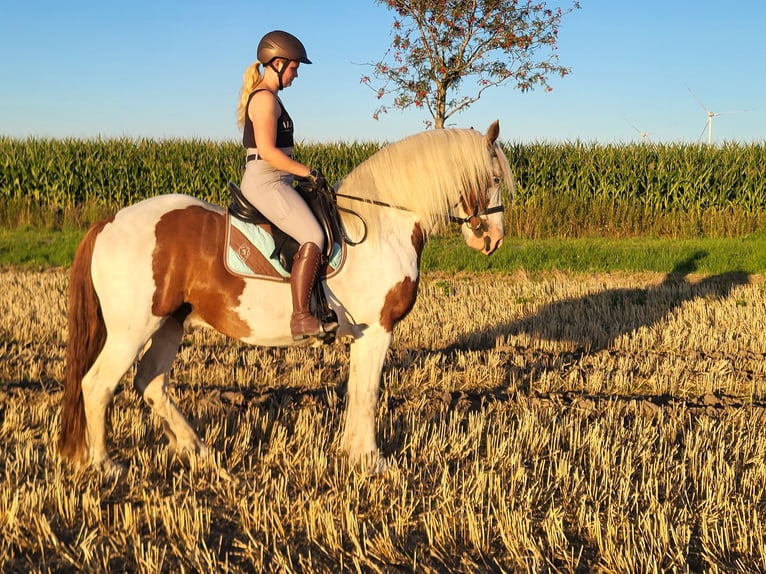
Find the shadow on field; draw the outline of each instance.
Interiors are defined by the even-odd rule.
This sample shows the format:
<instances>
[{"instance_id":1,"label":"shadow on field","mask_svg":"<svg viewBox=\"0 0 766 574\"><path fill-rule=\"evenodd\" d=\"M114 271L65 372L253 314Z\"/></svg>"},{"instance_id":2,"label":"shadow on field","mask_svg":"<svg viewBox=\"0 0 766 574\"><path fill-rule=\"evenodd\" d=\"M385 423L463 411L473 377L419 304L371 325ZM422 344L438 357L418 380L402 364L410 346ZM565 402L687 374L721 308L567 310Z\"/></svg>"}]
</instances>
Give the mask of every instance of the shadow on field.
<instances>
[{"instance_id":1,"label":"shadow on field","mask_svg":"<svg viewBox=\"0 0 766 574\"><path fill-rule=\"evenodd\" d=\"M698 299L718 300L728 297L735 287L749 283L749 274L734 272L707 277L697 282L689 282L688 275L697 271L697 261L706 256L706 252L699 251L677 264L659 285L643 288L629 288L611 289L581 297L557 301L541 307L534 314L514 322L489 325L480 332L465 334L453 347L478 350L493 348L498 337L504 336L512 339L523 334L550 341L569 342L582 352L595 352L606 349L619 337L643 327L650 327L658 323L684 303Z\"/></svg>"},{"instance_id":2,"label":"shadow on field","mask_svg":"<svg viewBox=\"0 0 766 574\"><path fill-rule=\"evenodd\" d=\"M577 369L583 356L607 349L618 337L659 323L684 303L700 299L716 301L729 297L734 287L749 284L749 275L741 272L726 273L691 282L688 276L697 270L697 262L707 254L701 250L676 265L660 284L644 288L609 289L582 297L560 300L540 307L532 314L516 321L492 324L465 334L444 348L421 352L413 358L409 349L400 356L393 353L387 368L405 368L413 361L430 354L440 355L446 363L454 363L453 358L466 351L495 350L506 357L507 378L505 383L497 387L467 391L457 390L426 393L428 400L423 408L441 412L471 412L480 410L494 402L524 401L568 407L573 405L590 412L597 412L601 402L617 403L633 412L637 409L651 413L669 405L683 405L692 411L710 414L748 405L766 408L766 401L717 393L707 393L698 397L677 397L669 394L647 395L623 395L592 393L577 389L548 392L533 392L528 385L518 383L524 380L534 380L540 372L554 370L564 374ZM567 350L541 347L529 348L514 345L514 337L527 335L544 340L569 343L574 347ZM461 368L481 372L484 359L480 352L475 363ZM393 411L409 399L403 397L389 399L389 408ZM526 356L525 367L513 366L512 357L520 353ZM394 438L388 441L386 454L395 453L400 446ZM497 339L507 338L507 346L497 345Z\"/></svg>"}]
</instances>

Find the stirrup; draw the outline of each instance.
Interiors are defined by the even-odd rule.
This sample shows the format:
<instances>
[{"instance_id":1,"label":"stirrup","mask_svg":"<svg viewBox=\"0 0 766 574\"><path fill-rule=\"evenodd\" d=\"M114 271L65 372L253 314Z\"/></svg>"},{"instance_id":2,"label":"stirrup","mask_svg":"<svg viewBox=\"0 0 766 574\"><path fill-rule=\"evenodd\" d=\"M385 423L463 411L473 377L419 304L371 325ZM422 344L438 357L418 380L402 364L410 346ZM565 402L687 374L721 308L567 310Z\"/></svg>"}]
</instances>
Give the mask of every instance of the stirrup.
<instances>
[{"instance_id":1,"label":"stirrup","mask_svg":"<svg viewBox=\"0 0 766 574\"><path fill-rule=\"evenodd\" d=\"M320 324L323 331L325 335L334 335L339 327L339 323L337 321L333 321L323 322L320 319Z\"/></svg>"},{"instance_id":2,"label":"stirrup","mask_svg":"<svg viewBox=\"0 0 766 574\"><path fill-rule=\"evenodd\" d=\"M340 325L336 322L332 322L326 324L320 321L319 332L317 333L295 334L292 335L293 341L297 342L315 338L324 341L330 339L334 339L337 330ZM328 324L331 328L326 328Z\"/></svg>"}]
</instances>

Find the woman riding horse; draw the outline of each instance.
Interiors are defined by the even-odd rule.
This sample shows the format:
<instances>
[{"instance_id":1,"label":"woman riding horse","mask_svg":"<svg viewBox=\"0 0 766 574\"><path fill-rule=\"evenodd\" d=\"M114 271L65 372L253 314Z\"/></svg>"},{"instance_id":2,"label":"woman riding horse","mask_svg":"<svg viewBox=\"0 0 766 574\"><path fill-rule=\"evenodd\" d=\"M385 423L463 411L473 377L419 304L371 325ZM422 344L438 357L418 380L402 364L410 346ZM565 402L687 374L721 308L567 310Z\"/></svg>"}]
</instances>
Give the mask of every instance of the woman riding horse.
<instances>
[{"instance_id":1,"label":"woman riding horse","mask_svg":"<svg viewBox=\"0 0 766 574\"><path fill-rule=\"evenodd\" d=\"M162 424L171 446L180 453L208 454L209 450L169 393L170 372L187 328L207 326L244 343L265 346L300 345L307 341L294 341L288 323L291 311L291 289L284 282L234 275L225 266L227 221L225 208L188 195L166 194L146 199L92 225L77 249L70 272L65 376L58 447L62 459L91 464L112 475L124 470L108 453L106 411L124 374L135 364L133 386ZM338 318L337 339L347 340L350 349L344 419L340 447L351 462L376 473L386 467L376 442L376 415L382 371L396 325L408 315L417 297L422 251L429 236L448 221L458 221L466 244L488 256L503 244L504 228L501 183L506 180L512 196L514 185L509 163L499 144L499 124L495 121L485 134L469 129L428 130L382 148L355 168L338 184L337 195L343 225L358 242L348 245L342 269L323 282L329 303Z\"/></svg>"},{"instance_id":2,"label":"woman riding horse","mask_svg":"<svg viewBox=\"0 0 766 574\"><path fill-rule=\"evenodd\" d=\"M324 232L309 207L293 186L294 176L313 179L314 175L308 167L293 159L293 122L278 95L278 91L290 86L298 74L300 63L311 64L303 44L292 34L278 30L267 33L258 44L257 60L245 71L238 110L239 125L243 130L243 144L247 151L246 162L241 188L245 196L266 218L299 243L300 247L294 258L291 274L291 285L293 309L290 325L294 341L316 336L322 337L338 328L338 323L321 323L310 311L311 291L320 267L325 240ZM260 64L264 65L264 73L260 73Z\"/></svg>"}]
</instances>

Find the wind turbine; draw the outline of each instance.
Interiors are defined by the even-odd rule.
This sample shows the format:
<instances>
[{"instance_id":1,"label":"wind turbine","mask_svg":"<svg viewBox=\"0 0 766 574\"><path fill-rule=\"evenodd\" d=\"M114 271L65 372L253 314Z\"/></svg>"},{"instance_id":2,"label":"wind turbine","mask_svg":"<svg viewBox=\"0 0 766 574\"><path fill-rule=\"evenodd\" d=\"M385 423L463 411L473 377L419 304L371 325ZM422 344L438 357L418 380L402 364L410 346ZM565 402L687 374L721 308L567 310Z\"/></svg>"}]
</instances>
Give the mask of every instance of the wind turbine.
<instances>
[{"instance_id":1,"label":"wind turbine","mask_svg":"<svg viewBox=\"0 0 766 574\"><path fill-rule=\"evenodd\" d=\"M625 121L639 133L641 137L641 143L644 144L649 135L648 133L642 130L641 130L626 118L625 117Z\"/></svg>"},{"instance_id":2,"label":"wind turbine","mask_svg":"<svg viewBox=\"0 0 766 574\"><path fill-rule=\"evenodd\" d=\"M709 111L703 103L687 85L687 88L691 94L707 114L707 121L698 139L700 140L706 129L708 133L708 145L712 145L712 130L713 118L717 116L750 111L747 109L739 110L728 112L715 112Z\"/></svg>"}]
</instances>

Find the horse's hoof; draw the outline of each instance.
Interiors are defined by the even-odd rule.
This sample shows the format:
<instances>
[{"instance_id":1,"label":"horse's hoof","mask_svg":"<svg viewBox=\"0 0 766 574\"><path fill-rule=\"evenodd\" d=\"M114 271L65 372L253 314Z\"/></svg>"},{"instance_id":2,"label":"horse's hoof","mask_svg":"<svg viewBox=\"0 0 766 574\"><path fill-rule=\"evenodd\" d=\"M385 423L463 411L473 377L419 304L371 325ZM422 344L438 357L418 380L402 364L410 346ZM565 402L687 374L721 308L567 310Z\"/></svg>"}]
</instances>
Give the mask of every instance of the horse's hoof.
<instances>
[{"instance_id":1,"label":"horse's hoof","mask_svg":"<svg viewBox=\"0 0 766 574\"><path fill-rule=\"evenodd\" d=\"M93 463L93 467L100 473L103 478L116 481L121 479L126 473L127 469L124 465L114 462L110 457L97 463Z\"/></svg>"},{"instance_id":2,"label":"horse's hoof","mask_svg":"<svg viewBox=\"0 0 766 574\"><path fill-rule=\"evenodd\" d=\"M182 442L177 442L173 450L176 456L181 460L187 462L192 458L202 460L210 458L212 455L212 450L200 440L196 439Z\"/></svg>"},{"instance_id":3,"label":"horse's hoof","mask_svg":"<svg viewBox=\"0 0 766 574\"><path fill-rule=\"evenodd\" d=\"M374 477L380 476L384 474L389 470L389 466L386 460L382 458L376 460L368 461L364 464L360 466L360 471L369 476Z\"/></svg>"},{"instance_id":4,"label":"horse's hoof","mask_svg":"<svg viewBox=\"0 0 766 574\"><path fill-rule=\"evenodd\" d=\"M375 450L364 455L352 456L350 458L351 464L360 471L371 476L376 476L385 473L391 466L387 460L379 455L379 450Z\"/></svg>"},{"instance_id":5,"label":"horse's hoof","mask_svg":"<svg viewBox=\"0 0 766 574\"><path fill-rule=\"evenodd\" d=\"M367 470L368 474L375 476L387 473L393 466L391 462L385 458L377 455L376 459L370 460Z\"/></svg>"},{"instance_id":6,"label":"horse's hoof","mask_svg":"<svg viewBox=\"0 0 766 574\"><path fill-rule=\"evenodd\" d=\"M208 446L201 442L200 442L197 448L196 453L199 458L204 459L208 459L212 457L213 452Z\"/></svg>"}]
</instances>

